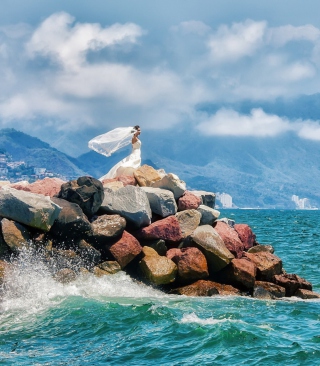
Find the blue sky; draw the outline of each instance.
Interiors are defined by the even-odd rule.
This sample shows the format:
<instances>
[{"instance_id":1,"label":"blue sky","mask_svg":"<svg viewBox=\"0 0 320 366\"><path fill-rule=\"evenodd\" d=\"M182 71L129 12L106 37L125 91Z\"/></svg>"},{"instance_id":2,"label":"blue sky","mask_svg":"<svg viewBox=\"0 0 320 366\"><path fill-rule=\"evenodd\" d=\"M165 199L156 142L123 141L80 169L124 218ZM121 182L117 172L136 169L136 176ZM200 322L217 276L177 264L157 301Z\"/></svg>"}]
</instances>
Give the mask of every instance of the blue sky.
<instances>
[{"instance_id":1,"label":"blue sky","mask_svg":"<svg viewBox=\"0 0 320 366\"><path fill-rule=\"evenodd\" d=\"M259 103L276 101L280 98L289 99L320 93L320 3L315 0L249 1L181 0L169 1L131 0L123 1L93 0L89 1L73 0L63 1L51 0L2 0L0 16L0 67L2 78L0 86L0 128L12 127L43 139L59 149L75 154L82 152L86 144L85 140L114 127L139 124L145 129L171 131L177 126L186 125L203 135L270 137L289 132L297 134L301 138L320 141L320 125L318 120L292 119L285 116L267 113ZM245 115L234 106L244 101L251 101L257 106ZM198 107L208 102L222 107L210 114Z\"/></svg>"}]
</instances>

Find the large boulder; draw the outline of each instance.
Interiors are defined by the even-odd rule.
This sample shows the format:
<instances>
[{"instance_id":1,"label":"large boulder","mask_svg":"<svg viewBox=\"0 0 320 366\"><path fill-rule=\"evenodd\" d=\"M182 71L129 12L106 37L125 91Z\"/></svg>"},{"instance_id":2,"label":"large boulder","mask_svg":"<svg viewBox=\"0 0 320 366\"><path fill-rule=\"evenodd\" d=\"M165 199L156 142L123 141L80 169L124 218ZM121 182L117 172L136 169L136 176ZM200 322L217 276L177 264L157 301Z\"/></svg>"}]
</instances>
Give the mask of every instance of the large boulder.
<instances>
[{"instance_id":1,"label":"large boulder","mask_svg":"<svg viewBox=\"0 0 320 366\"><path fill-rule=\"evenodd\" d=\"M185 191L183 195L178 199L178 210L180 211L192 209L196 209L200 206L201 202L201 199L189 191Z\"/></svg>"},{"instance_id":2,"label":"large boulder","mask_svg":"<svg viewBox=\"0 0 320 366\"><path fill-rule=\"evenodd\" d=\"M125 186L130 185L136 186L137 184L137 182L134 176L124 175L120 175L115 178L115 179L120 182Z\"/></svg>"},{"instance_id":3,"label":"large boulder","mask_svg":"<svg viewBox=\"0 0 320 366\"><path fill-rule=\"evenodd\" d=\"M273 298L280 298L285 297L286 293L285 288L283 287L270 282L262 281L256 281L255 284L255 289L258 287L260 287L267 291L271 294Z\"/></svg>"},{"instance_id":4,"label":"large boulder","mask_svg":"<svg viewBox=\"0 0 320 366\"><path fill-rule=\"evenodd\" d=\"M256 236L252 231L252 230L249 225L245 224L236 224L235 223L234 228L238 235L241 241L244 245L244 250L247 250L254 246L256 240Z\"/></svg>"},{"instance_id":5,"label":"large boulder","mask_svg":"<svg viewBox=\"0 0 320 366\"><path fill-rule=\"evenodd\" d=\"M217 272L229 264L234 257L232 253L228 250L223 241L215 229L208 225L204 225L198 227L191 236L194 245L198 247L204 254L206 258L210 272Z\"/></svg>"},{"instance_id":6,"label":"large boulder","mask_svg":"<svg viewBox=\"0 0 320 366\"><path fill-rule=\"evenodd\" d=\"M179 179L179 177L174 174L170 173L164 176L159 180L153 183L151 187L166 189L172 191L176 200L182 196L186 190L186 186L185 182Z\"/></svg>"},{"instance_id":7,"label":"large boulder","mask_svg":"<svg viewBox=\"0 0 320 366\"><path fill-rule=\"evenodd\" d=\"M296 291L299 289L304 289L312 291L312 287L311 283L302 278L295 274L275 274L275 275L272 280L274 283L285 288L286 292L286 296L291 296L295 295Z\"/></svg>"},{"instance_id":8,"label":"large boulder","mask_svg":"<svg viewBox=\"0 0 320 366\"><path fill-rule=\"evenodd\" d=\"M63 239L73 239L80 238L89 234L91 230L91 225L87 218L83 212L78 204L72 203L60 198L53 197L52 200L57 205L62 208L50 231L53 235Z\"/></svg>"},{"instance_id":9,"label":"large boulder","mask_svg":"<svg viewBox=\"0 0 320 366\"><path fill-rule=\"evenodd\" d=\"M224 283L233 285L240 288L252 289L254 287L256 274L256 266L251 262L245 259L233 259L230 264L223 269L218 274L220 280Z\"/></svg>"},{"instance_id":10,"label":"large boulder","mask_svg":"<svg viewBox=\"0 0 320 366\"><path fill-rule=\"evenodd\" d=\"M280 258L268 252L249 253L245 252L244 257L248 259L256 265L257 269L257 279L264 281L271 281L274 275L279 275L282 271L282 262Z\"/></svg>"},{"instance_id":11,"label":"large boulder","mask_svg":"<svg viewBox=\"0 0 320 366\"><path fill-rule=\"evenodd\" d=\"M216 196L214 193L205 191L191 191L193 194L200 198L201 198L201 205L204 205L213 209L214 209Z\"/></svg>"},{"instance_id":12,"label":"large boulder","mask_svg":"<svg viewBox=\"0 0 320 366\"><path fill-rule=\"evenodd\" d=\"M126 220L134 226L137 227L145 226L150 224L152 215L148 198L146 194L142 188L129 185L116 191L113 191L109 189L106 189L104 201L102 203L101 208L101 212L112 214L118 214L125 218Z\"/></svg>"},{"instance_id":13,"label":"large boulder","mask_svg":"<svg viewBox=\"0 0 320 366\"><path fill-rule=\"evenodd\" d=\"M242 257L242 253L245 249L245 245L243 244L234 228L230 227L229 225L222 221L217 221L215 224L214 228L220 236L222 239L225 245L228 249L236 258L240 258Z\"/></svg>"},{"instance_id":14,"label":"large boulder","mask_svg":"<svg viewBox=\"0 0 320 366\"><path fill-rule=\"evenodd\" d=\"M119 215L111 215L103 214L105 215L98 216L96 220L91 223L91 227L92 229L88 237L88 241L94 245L103 245L107 243L110 239L115 238L121 236L126 226L126 220Z\"/></svg>"},{"instance_id":15,"label":"large boulder","mask_svg":"<svg viewBox=\"0 0 320 366\"><path fill-rule=\"evenodd\" d=\"M165 256L161 256L154 250L152 248L144 247L143 250L144 256L139 264L141 270L146 279L153 284L158 285L163 285L171 283L176 280L177 271L177 267L173 261Z\"/></svg>"},{"instance_id":16,"label":"large boulder","mask_svg":"<svg viewBox=\"0 0 320 366\"><path fill-rule=\"evenodd\" d=\"M135 257L141 253L142 248L138 240L130 234L128 232L124 231L120 239L112 245L111 245L109 249L112 255L122 268L126 267Z\"/></svg>"},{"instance_id":17,"label":"large boulder","mask_svg":"<svg viewBox=\"0 0 320 366\"><path fill-rule=\"evenodd\" d=\"M30 243L29 243L31 238L29 232L26 227L14 221L3 218L1 221L1 227L4 241L7 245L13 252L17 253L24 248L28 247Z\"/></svg>"},{"instance_id":18,"label":"large boulder","mask_svg":"<svg viewBox=\"0 0 320 366\"><path fill-rule=\"evenodd\" d=\"M189 210L181 211L176 214L176 217L179 223L181 230L183 238L185 238L188 236L199 226L201 218L201 214L197 210L191 209Z\"/></svg>"},{"instance_id":19,"label":"large boulder","mask_svg":"<svg viewBox=\"0 0 320 366\"><path fill-rule=\"evenodd\" d=\"M74 271L79 271L79 269L83 266L83 262L81 258L75 251L70 249L66 250L53 248L51 261L49 263L52 267L53 271L56 271L61 269L68 268L72 269Z\"/></svg>"},{"instance_id":20,"label":"large boulder","mask_svg":"<svg viewBox=\"0 0 320 366\"><path fill-rule=\"evenodd\" d=\"M134 176L138 183L140 187L149 187L155 182L160 180L161 178L160 174L152 167L147 165L143 165L135 170L134 172Z\"/></svg>"},{"instance_id":21,"label":"large boulder","mask_svg":"<svg viewBox=\"0 0 320 366\"><path fill-rule=\"evenodd\" d=\"M147 227L140 229L137 235L143 239L151 240L154 239L162 239L166 241L177 242L181 241L183 239L179 223L175 216L170 216L163 219L157 221L153 223Z\"/></svg>"},{"instance_id":22,"label":"large boulder","mask_svg":"<svg viewBox=\"0 0 320 366\"><path fill-rule=\"evenodd\" d=\"M220 212L212 208L202 204L197 209L197 210L201 215L200 225L213 225L214 222L219 218L220 214Z\"/></svg>"},{"instance_id":23,"label":"large boulder","mask_svg":"<svg viewBox=\"0 0 320 366\"><path fill-rule=\"evenodd\" d=\"M152 212L162 217L166 217L172 215L174 215L177 211L177 206L172 192L168 190L158 188L146 187L142 187L146 194L148 198L150 206Z\"/></svg>"},{"instance_id":24,"label":"large boulder","mask_svg":"<svg viewBox=\"0 0 320 366\"><path fill-rule=\"evenodd\" d=\"M55 204L47 197L37 194L5 187L0 190L0 216L4 217L35 228L45 231L49 231L60 212L61 208Z\"/></svg>"},{"instance_id":25,"label":"large boulder","mask_svg":"<svg viewBox=\"0 0 320 366\"><path fill-rule=\"evenodd\" d=\"M209 274L208 269L206 258L200 250L194 247L186 247L188 248L175 249L177 248L170 249L166 254L167 258L171 259L178 267L178 277L179 281L184 282L190 282L192 281L206 278Z\"/></svg>"},{"instance_id":26,"label":"large boulder","mask_svg":"<svg viewBox=\"0 0 320 366\"><path fill-rule=\"evenodd\" d=\"M59 193L58 197L77 204L79 205L87 217L91 217L97 212L101 205L103 201L104 197L104 191L102 183L98 180L92 177L87 176L83 176L76 179L63 184Z\"/></svg>"},{"instance_id":27,"label":"large boulder","mask_svg":"<svg viewBox=\"0 0 320 366\"><path fill-rule=\"evenodd\" d=\"M232 296L236 296L241 295L240 289L237 289L230 285L221 284L219 283L207 280L199 280L194 283L190 285L185 286L171 290L170 293L175 294L189 296L211 296L215 295Z\"/></svg>"}]
</instances>

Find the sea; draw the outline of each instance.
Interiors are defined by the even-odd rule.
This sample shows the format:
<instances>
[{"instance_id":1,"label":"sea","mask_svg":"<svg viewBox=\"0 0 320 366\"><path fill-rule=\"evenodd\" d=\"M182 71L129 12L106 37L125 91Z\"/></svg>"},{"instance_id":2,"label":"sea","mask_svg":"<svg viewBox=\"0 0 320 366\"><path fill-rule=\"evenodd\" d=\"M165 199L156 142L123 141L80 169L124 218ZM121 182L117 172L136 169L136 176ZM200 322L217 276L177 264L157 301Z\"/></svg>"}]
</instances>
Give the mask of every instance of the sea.
<instances>
[{"instance_id":1,"label":"sea","mask_svg":"<svg viewBox=\"0 0 320 366\"><path fill-rule=\"evenodd\" d=\"M84 275L68 285L59 284L52 279L40 257L26 252L22 255L10 277L0 303L0 365L171 365L291 365L320 365L320 300L302 300L294 297L280 300L261 300L248 297L188 297L163 294L156 289L135 282L123 272L114 275L97 278L90 275ZM295 273L311 282L315 291L320 293L320 211L276 210L221 210L221 217L228 217L239 223L247 223L252 227L259 243L273 245L276 255L282 258L285 270L289 273Z\"/></svg>"}]
</instances>

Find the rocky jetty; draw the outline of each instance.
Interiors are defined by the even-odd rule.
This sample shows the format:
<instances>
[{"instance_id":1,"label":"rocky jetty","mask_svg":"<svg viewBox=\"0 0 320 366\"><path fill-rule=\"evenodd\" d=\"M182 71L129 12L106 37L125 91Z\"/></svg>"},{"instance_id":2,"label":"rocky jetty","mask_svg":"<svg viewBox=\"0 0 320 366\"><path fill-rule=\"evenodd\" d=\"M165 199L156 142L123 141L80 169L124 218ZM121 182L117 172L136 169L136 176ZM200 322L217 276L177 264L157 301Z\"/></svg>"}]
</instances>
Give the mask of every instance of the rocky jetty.
<instances>
[{"instance_id":1,"label":"rocky jetty","mask_svg":"<svg viewBox=\"0 0 320 366\"><path fill-rule=\"evenodd\" d=\"M156 170L145 164L134 172L134 177L124 176L103 181L87 176L68 182L47 178L32 184L18 184L3 186L0 190L0 286L5 285L7 277L22 251L34 251L45 262L54 279L62 283L73 282L80 274L87 273L100 277L112 275L123 270L134 279L156 287L167 293L191 296L242 295L265 299L275 299L294 296L304 299L320 298L319 294L313 292L311 283L295 274L286 273L280 258L275 255L271 245L260 245L250 227L244 223L237 223L227 218L219 218L220 214L215 208L215 194L211 192L187 190L185 183L174 174Z\"/></svg>"}]
</instances>

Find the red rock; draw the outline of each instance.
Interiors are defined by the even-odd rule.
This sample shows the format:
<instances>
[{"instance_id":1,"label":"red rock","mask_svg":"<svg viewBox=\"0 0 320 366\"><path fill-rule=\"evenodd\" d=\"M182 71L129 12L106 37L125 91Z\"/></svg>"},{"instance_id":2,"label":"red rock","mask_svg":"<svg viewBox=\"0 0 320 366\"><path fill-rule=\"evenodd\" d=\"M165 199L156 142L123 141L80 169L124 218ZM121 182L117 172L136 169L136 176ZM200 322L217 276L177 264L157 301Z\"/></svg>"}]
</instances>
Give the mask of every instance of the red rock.
<instances>
[{"instance_id":1,"label":"red rock","mask_svg":"<svg viewBox=\"0 0 320 366\"><path fill-rule=\"evenodd\" d=\"M241 241L244 245L244 250L248 250L250 248L254 245L256 239L256 235L252 232L251 228L246 224L236 224L235 223L234 228L238 235Z\"/></svg>"},{"instance_id":2,"label":"red rock","mask_svg":"<svg viewBox=\"0 0 320 366\"><path fill-rule=\"evenodd\" d=\"M279 275L282 270L282 262L280 258L268 252L248 253L244 252L244 257L247 258L257 266L257 279L260 280L271 281L274 275Z\"/></svg>"},{"instance_id":3,"label":"red rock","mask_svg":"<svg viewBox=\"0 0 320 366\"><path fill-rule=\"evenodd\" d=\"M278 274L273 277L273 281L274 283L283 287L286 289L286 296L291 296L295 295L296 291L299 289L304 289L312 291L312 287L311 283L300 277L295 274Z\"/></svg>"},{"instance_id":4,"label":"red rock","mask_svg":"<svg viewBox=\"0 0 320 366\"><path fill-rule=\"evenodd\" d=\"M124 186L131 185L136 186L137 184L137 182L134 176L121 175L117 177L116 180L122 182Z\"/></svg>"},{"instance_id":5,"label":"red rock","mask_svg":"<svg viewBox=\"0 0 320 366\"><path fill-rule=\"evenodd\" d=\"M201 279L208 277L209 273L206 259L202 252L198 249L194 247L188 247L186 248L178 249L174 248L169 250L166 255L170 259L177 265L178 269L178 279L184 282Z\"/></svg>"},{"instance_id":6,"label":"red rock","mask_svg":"<svg viewBox=\"0 0 320 366\"><path fill-rule=\"evenodd\" d=\"M179 223L175 216L169 216L165 218L157 221L146 227L139 230L138 235L145 239L161 239L170 241L175 242L182 240L182 235Z\"/></svg>"},{"instance_id":7,"label":"red rock","mask_svg":"<svg viewBox=\"0 0 320 366\"><path fill-rule=\"evenodd\" d=\"M128 264L138 255L139 255L142 249L137 239L130 234L128 232L124 231L120 240L119 240L109 248L111 253L119 264L123 268Z\"/></svg>"},{"instance_id":8,"label":"red rock","mask_svg":"<svg viewBox=\"0 0 320 366\"><path fill-rule=\"evenodd\" d=\"M303 299L320 299L320 294L314 292L306 289L299 289L295 292L294 296L299 297Z\"/></svg>"},{"instance_id":9,"label":"red rock","mask_svg":"<svg viewBox=\"0 0 320 366\"><path fill-rule=\"evenodd\" d=\"M223 295L241 295L240 291L230 285L223 285L212 281L204 280L199 280L194 283L190 285L181 287L170 291L170 293L181 295L190 296L202 296Z\"/></svg>"},{"instance_id":10,"label":"red rock","mask_svg":"<svg viewBox=\"0 0 320 366\"><path fill-rule=\"evenodd\" d=\"M242 252L244 251L245 247L245 246L240 239L238 234L235 229L234 229L227 224L221 221L217 221L214 227L214 228L220 236L228 250L237 258L241 258L242 256Z\"/></svg>"},{"instance_id":11,"label":"red rock","mask_svg":"<svg viewBox=\"0 0 320 366\"><path fill-rule=\"evenodd\" d=\"M12 184L11 187L16 189L18 190L22 190L43 195L52 197L58 194L61 188L61 185L65 183L66 182L58 178L49 178L47 177L42 180L37 180L36 182L29 184L26 185L17 183Z\"/></svg>"},{"instance_id":12,"label":"red rock","mask_svg":"<svg viewBox=\"0 0 320 366\"><path fill-rule=\"evenodd\" d=\"M185 192L178 200L178 210L180 211L192 209L197 209L201 204L202 203L201 198L195 195L189 191L185 191Z\"/></svg>"},{"instance_id":13,"label":"red rock","mask_svg":"<svg viewBox=\"0 0 320 366\"><path fill-rule=\"evenodd\" d=\"M230 264L221 271L216 274L219 276L219 280L224 283L230 284L236 286L240 288L245 288L250 289L254 287L257 268L256 268L255 264L246 259L243 258L239 259L233 259Z\"/></svg>"},{"instance_id":14,"label":"red rock","mask_svg":"<svg viewBox=\"0 0 320 366\"><path fill-rule=\"evenodd\" d=\"M273 297L274 298L281 298L285 296L286 292L284 287L280 286L270 282L260 281L256 281L255 284L255 288L258 287L260 287L269 292Z\"/></svg>"}]
</instances>

